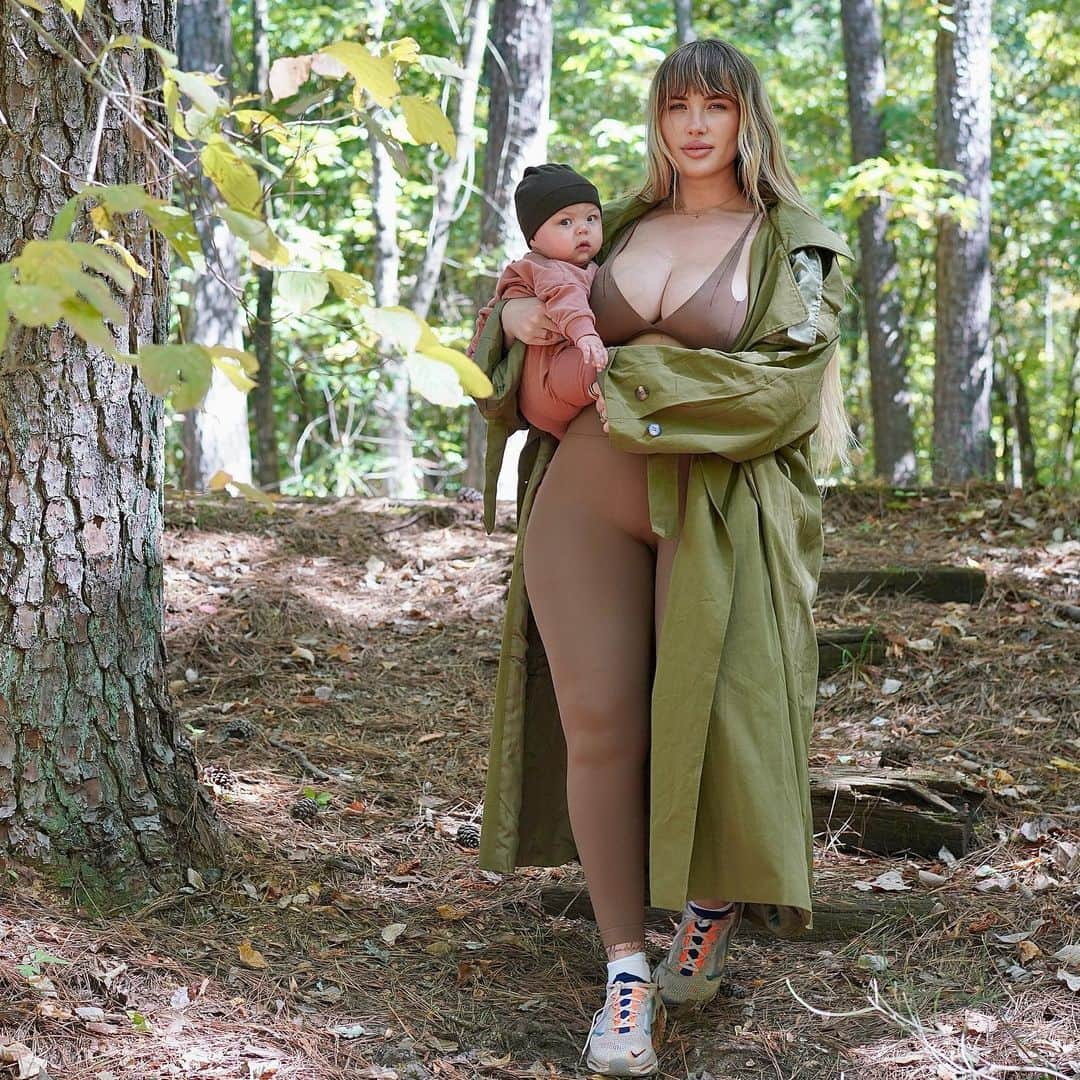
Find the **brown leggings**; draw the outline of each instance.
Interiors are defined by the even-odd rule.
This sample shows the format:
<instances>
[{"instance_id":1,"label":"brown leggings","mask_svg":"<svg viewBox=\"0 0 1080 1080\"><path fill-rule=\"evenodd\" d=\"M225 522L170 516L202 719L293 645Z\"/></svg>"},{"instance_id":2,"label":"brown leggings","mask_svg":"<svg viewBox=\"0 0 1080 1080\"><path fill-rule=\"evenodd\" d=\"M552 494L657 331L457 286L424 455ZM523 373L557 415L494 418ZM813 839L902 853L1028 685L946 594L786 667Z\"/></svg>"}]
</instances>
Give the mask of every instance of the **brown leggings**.
<instances>
[{"instance_id":1,"label":"brown leggings","mask_svg":"<svg viewBox=\"0 0 1080 1080\"><path fill-rule=\"evenodd\" d=\"M677 541L656 537L649 522L646 471L647 456L615 450L604 433L595 407L587 407L569 426L546 471L529 518L524 546L524 574L529 599L549 663L567 747L567 798L571 825L604 946L643 941L645 847L647 840L645 801L650 734L650 702L655 642L661 624ZM689 456L679 457L680 519L684 508Z\"/></svg>"}]
</instances>

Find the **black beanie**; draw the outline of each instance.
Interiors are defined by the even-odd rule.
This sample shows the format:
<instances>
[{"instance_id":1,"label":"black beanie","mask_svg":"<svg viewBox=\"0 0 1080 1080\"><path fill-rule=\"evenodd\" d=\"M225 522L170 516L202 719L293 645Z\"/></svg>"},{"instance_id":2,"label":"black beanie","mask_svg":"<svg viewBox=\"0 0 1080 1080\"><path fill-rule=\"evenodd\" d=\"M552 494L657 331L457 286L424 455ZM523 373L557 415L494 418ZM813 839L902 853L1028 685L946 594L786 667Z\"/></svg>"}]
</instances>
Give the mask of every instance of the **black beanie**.
<instances>
[{"instance_id":1,"label":"black beanie","mask_svg":"<svg viewBox=\"0 0 1080 1080\"><path fill-rule=\"evenodd\" d=\"M600 207L600 198L597 188L565 164L548 163L538 166L530 166L526 168L522 179L515 191L515 204L518 221L527 243L531 241L536 232L548 218L562 208L578 203L592 203Z\"/></svg>"}]
</instances>

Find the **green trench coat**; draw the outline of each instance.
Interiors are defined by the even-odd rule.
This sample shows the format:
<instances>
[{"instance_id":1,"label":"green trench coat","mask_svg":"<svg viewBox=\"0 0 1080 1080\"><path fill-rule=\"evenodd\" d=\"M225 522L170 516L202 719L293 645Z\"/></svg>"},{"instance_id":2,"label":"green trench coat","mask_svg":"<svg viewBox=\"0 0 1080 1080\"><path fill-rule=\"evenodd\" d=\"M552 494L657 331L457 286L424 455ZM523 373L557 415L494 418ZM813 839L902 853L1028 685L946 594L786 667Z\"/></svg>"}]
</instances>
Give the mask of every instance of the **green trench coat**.
<instances>
[{"instance_id":1,"label":"green trench coat","mask_svg":"<svg viewBox=\"0 0 1080 1080\"><path fill-rule=\"evenodd\" d=\"M810 465L809 435L818 424L822 375L839 342L839 318L847 288L835 255L853 256L845 241L792 203L773 206L752 241L749 271L750 311L731 352L655 345L615 346L600 381L607 405L612 445L627 452L646 454L651 525L658 535L680 536L656 656L651 706L646 903L679 911L688 898L718 896L746 902L745 917L785 937L811 927L812 825L807 763L818 665L812 610L822 558L821 498ZM549 669L525 591L522 552L529 512L558 440L533 428L520 459L517 543L505 612L478 861L486 869L509 873L515 867L560 865L578 858L566 806L566 748ZM515 407L525 345L502 349L501 303L492 311L473 356L495 385L494 395L477 403L488 422L484 525L492 532L496 483L508 434L527 426ZM623 229L651 205L631 196L605 206L602 261ZM679 454L692 454L684 521L676 520Z\"/></svg>"}]
</instances>

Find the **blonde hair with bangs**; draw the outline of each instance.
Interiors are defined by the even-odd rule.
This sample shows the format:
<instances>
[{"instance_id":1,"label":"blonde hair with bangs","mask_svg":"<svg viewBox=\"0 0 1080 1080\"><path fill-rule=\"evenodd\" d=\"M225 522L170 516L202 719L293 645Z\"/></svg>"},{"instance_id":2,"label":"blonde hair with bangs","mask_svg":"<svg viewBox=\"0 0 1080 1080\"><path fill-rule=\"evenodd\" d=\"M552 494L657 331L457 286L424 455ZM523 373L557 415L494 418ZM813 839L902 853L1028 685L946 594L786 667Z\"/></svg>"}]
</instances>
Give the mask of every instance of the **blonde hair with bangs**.
<instances>
[{"instance_id":1,"label":"blonde hair with bangs","mask_svg":"<svg viewBox=\"0 0 1080 1080\"><path fill-rule=\"evenodd\" d=\"M735 165L737 183L744 197L762 214L782 200L817 218L811 207L802 199L785 155L778 127L759 72L744 52L719 39L701 39L684 44L665 57L653 77L649 90L647 125L647 180L637 195L653 204L677 196L678 176L676 164L660 133L660 118L670 99L696 89L705 96L722 94L733 98L739 105L738 147ZM814 435L820 473L827 473L837 459L845 470L850 467L849 446L858 445L846 415L840 378L840 354L837 348L824 373L820 404L820 419Z\"/></svg>"}]
</instances>

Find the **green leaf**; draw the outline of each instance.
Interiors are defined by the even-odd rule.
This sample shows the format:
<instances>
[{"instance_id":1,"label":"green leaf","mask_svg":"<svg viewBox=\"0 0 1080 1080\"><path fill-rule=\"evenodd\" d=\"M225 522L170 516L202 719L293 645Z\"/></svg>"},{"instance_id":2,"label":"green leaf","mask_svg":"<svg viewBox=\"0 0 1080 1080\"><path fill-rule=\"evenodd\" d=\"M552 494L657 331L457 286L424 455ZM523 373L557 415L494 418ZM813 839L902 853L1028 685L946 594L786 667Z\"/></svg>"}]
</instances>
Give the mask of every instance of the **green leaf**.
<instances>
[{"instance_id":1,"label":"green leaf","mask_svg":"<svg viewBox=\"0 0 1080 1080\"><path fill-rule=\"evenodd\" d=\"M85 191L70 198L59 211L54 219L48 235L48 239L58 241L67 239L73 226L81 204L85 198Z\"/></svg>"},{"instance_id":2,"label":"green leaf","mask_svg":"<svg viewBox=\"0 0 1080 1080\"><path fill-rule=\"evenodd\" d=\"M209 350L204 346L193 344L175 344L171 345L145 345L140 348L137 359L140 378L153 393L163 396L171 390L173 406L180 411L185 411L198 405L204 398L211 382L211 360Z\"/></svg>"},{"instance_id":3,"label":"green leaf","mask_svg":"<svg viewBox=\"0 0 1080 1080\"><path fill-rule=\"evenodd\" d=\"M255 169L242 159L235 149L223 136L213 135L200 154L200 160L205 173L215 184L226 202L233 208L253 214L257 214L262 198L261 185Z\"/></svg>"},{"instance_id":4,"label":"green leaf","mask_svg":"<svg viewBox=\"0 0 1080 1080\"><path fill-rule=\"evenodd\" d=\"M213 116L224 104L212 87L221 84L223 80L207 73L172 70L169 74L176 83L180 91L187 96L200 111L209 116Z\"/></svg>"},{"instance_id":5,"label":"green leaf","mask_svg":"<svg viewBox=\"0 0 1080 1080\"><path fill-rule=\"evenodd\" d=\"M64 8L74 13L79 20L81 20L84 12L85 0L61 0L61 3Z\"/></svg>"},{"instance_id":6,"label":"green leaf","mask_svg":"<svg viewBox=\"0 0 1080 1080\"><path fill-rule=\"evenodd\" d=\"M283 271L278 276L279 296L293 314L303 314L322 303L328 293L329 283L326 274L319 272L297 271Z\"/></svg>"},{"instance_id":7,"label":"green leaf","mask_svg":"<svg viewBox=\"0 0 1080 1080\"><path fill-rule=\"evenodd\" d=\"M328 55L341 62L353 77L358 88L367 91L376 103L385 107L389 105L399 92L399 86L394 74L394 60L392 56L377 57L361 44L354 42L337 42L320 50L322 54Z\"/></svg>"},{"instance_id":8,"label":"green leaf","mask_svg":"<svg viewBox=\"0 0 1080 1080\"><path fill-rule=\"evenodd\" d=\"M35 326L50 325L60 320L62 316L60 305L62 297L54 287L34 284L11 284L7 291L6 304L9 312L18 322L31 327Z\"/></svg>"},{"instance_id":9,"label":"green leaf","mask_svg":"<svg viewBox=\"0 0 1080 1080\"><path fill-rule=\"evenodd\" d=\"M219 206L216 213L228 226L234 235L248 243L253 253L253 260L260 265L271 267L287 265L291 260L288 250L263 219L243 212ZM262 258L256 259L254 253Z\"/></svg>"},{"instance_id":10,"label":"green leaf","mask_svg":"<svg viewBox=\"0 0 1080 1080\"><path fill-rule=\"evenodd\" d=\"M429 54L423 54L418 58L421 68L432 74L461 79L466 78L467 73L462 67L443 57Z\"/></svg>"},{"instance_id":11,"label":"green leaf","mask_svg":"<svg viewBox=\"0 0 1080 1080\"><path fill-rule=\"evenodd\" d=\"M465 399L460 382L453 371L441 364L418 353L412 353L405 357L404 363L410 379L410 388L432 404L447 408L459 407Z\"/></svg>"},{"instance_id":12,"label":"green leaf","mask_svg":"<svg viewBox=\"0 0 1080 1080\"><path fill-rule=\"evenodd\" d=\"M60 303L61 315L77 334L89 343L98 347L110 355L115 355L118 347L112 334L103 322L101 312L90 303L78 297L68 297Z\"/></svg>"},{"instance_id":13,"label":"green leaf","mask_svg":"<svg viewBox=\"0 0 1080 1080\"><path fill-rule=\"evenodd\" d=\"M400 102L410 134L421 144L438 143L447 154L453 156L456 145L456 140L451 123L436 103L429 99L414 95L401 96Z\"/></svg>"}]
</instances>

